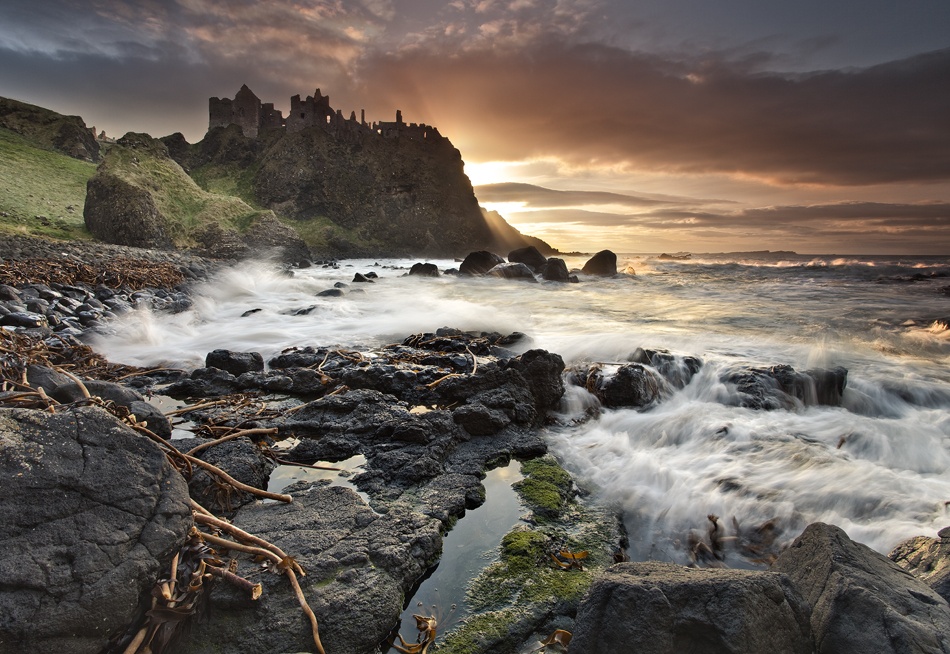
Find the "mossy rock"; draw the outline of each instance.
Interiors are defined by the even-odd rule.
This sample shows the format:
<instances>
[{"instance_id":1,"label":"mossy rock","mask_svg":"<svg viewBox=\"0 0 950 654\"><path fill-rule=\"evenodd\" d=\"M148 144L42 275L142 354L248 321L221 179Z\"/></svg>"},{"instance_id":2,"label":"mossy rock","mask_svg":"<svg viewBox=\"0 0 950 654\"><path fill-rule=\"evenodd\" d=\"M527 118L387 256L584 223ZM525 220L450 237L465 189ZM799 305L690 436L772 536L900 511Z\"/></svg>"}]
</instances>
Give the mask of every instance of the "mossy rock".
<instances>
[{"instance_id":1,"label":"mossy rock","mask_svg":"<svg viewBox=\"0 0 950 654\"><path fill-rule=\"evenodd\" d=\"M514 489L518 492L526 506L534 512L536 518L542 522L558 518L565 509L574 495L573 481L571 477L552 457L547 456L522 463L522 474L526 475L523 480L514 484Z\"/></svg>"}]
</instances>

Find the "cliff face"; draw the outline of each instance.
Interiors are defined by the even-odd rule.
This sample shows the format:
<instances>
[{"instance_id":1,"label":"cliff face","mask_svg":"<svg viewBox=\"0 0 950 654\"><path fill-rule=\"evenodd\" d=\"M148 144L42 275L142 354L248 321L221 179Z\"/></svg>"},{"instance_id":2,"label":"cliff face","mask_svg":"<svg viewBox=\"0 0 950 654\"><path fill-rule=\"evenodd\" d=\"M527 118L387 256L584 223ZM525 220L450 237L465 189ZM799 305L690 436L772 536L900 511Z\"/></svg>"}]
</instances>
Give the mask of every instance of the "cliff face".
<instances>
[{"instance_id":1,"label":"cliff face","mask_svg":"<svg viewBox=\"0 0 950 654\"><path fill-rule=\"evenodd\" d=\"M294 226L315 253L325 252L338 254L459 256L480 248L508 252L513 237L519 248L529 244L508 233L500 240L485 219L464 170L460 152L446 139L436 135L433 139L385 138L372 132L337 134L317 127L294 132L264 129L257 138L246 138L238 126L211 129L202 141L190 147L178 135L164 139L172 156L207 189L234 193L252 205L270 209Z\"/></svg>"}]
</instances>

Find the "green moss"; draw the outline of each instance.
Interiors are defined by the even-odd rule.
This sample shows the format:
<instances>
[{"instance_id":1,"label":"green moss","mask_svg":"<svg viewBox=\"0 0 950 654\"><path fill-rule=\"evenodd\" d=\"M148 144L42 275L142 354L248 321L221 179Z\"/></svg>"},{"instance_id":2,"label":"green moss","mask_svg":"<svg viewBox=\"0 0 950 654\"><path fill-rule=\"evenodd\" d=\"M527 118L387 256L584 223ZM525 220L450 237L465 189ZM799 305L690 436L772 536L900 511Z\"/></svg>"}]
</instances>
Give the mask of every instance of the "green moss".
<instances>
[{"instance_id":1,"label":"green moss","mask_svg":"<svg viewBox=\"0 0 950 654\"><path fill-rule=\"evenodd\" d=\"M439 654L478 654L486 652L497 652L506 651L504 647L498 646L510 639L511 628L517 621L519 617L518 613L512 609L502 610L479 614L468 619L461 627L446 635L444 639L437 641Z\"/></svg>"},{"instance_id":2,"label":"green moss","mask_svg":"<svg viewBox=\"0 0 950 654\"><path fill-rule=\"evenodd\" d=\"M96 170L95 164L75 159L60 153L39 147L31 140L4 128L0 128L0 230L10 233L19 233L69 239L91 238L85 228L82 215L86 193L86 183Z\"/></svg>"},{"instance_id":3,"label":"green moss","mask_svg":"<svg viewBox=\"0 0 950 654\"><path fill-rule=\"evenodd\" d=\"M553 457L547 456L523 462L521 465L522 474L528 477L548 482L556 486L566 495L570 494L573 484L572 476L560 466Z\"/></svg>"},{"instance_id":4,"label":"green moss","mask_svg":"<svg viewBox=\"0 0 950 654\"><path fill-rule=\"evenodd\" d=\"M503 537L501 544L501 559L509 568L518 570L536 567L539 561L545 557L549 541L548 537L542 533L535 531L528 531L516 530L510 532Z\"/></svg>"}]
</instances>

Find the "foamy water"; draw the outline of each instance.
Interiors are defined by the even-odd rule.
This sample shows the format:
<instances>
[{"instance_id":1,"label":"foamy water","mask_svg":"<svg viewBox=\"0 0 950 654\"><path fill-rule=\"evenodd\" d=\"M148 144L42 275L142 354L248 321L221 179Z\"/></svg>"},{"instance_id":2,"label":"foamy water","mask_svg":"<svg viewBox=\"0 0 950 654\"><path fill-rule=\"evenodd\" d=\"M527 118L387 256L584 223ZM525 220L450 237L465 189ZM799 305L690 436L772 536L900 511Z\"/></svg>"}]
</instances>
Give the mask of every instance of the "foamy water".
<instances>
[{"instance_id":1,"label":"foamy water","mask_svg":"<svg viewBox=\"0 0 950 654\"><path fill-rule=\"evenodd\" d=\"M141 309L119 319L112 334L97 339L93 346L113 361L144 366L201 366L206 353L217 348L258 351L268 358L291 346L377 346L446 325L472 331L524 332L532 338L526 345L560 353L568 363L624 361L638 346L700 357L705 365L690 384L650 411L609 410L595 419L550 431L549 444L565 465L604 499L625 510L635 556L680 559L684 554L673 545L690 527L703 528L709 512L748 527L775 518L789 539L815 519L838 524L854 538L884 552L908 536L933 533L950 522L950 339L945 319L950 317L950 297L941 291L950 278L910 282L911 276L950 272L949 258L718 257L669 262L643 257L621 258L620 269L630 263L638 273L609 279L583 278L580 284L531 283L446 276L435 279L403 276L414 261L347 261L340 269L311 268L286 278L265 265L242 265L197 288L193 309L178 315L155 315ZM718 380L726 368L788 364L800 370L843 365L849 372L843 408L803 407L789 411L758 411L726 405L733 390ZM596 400L576 387L565 396L561 418L569 424ZM350 284L347 297L319 297L315 294L370 270L381 276L374 284ZM451 261L435 261L441 269L458 266Z\"/></svg>"}]
</instances>

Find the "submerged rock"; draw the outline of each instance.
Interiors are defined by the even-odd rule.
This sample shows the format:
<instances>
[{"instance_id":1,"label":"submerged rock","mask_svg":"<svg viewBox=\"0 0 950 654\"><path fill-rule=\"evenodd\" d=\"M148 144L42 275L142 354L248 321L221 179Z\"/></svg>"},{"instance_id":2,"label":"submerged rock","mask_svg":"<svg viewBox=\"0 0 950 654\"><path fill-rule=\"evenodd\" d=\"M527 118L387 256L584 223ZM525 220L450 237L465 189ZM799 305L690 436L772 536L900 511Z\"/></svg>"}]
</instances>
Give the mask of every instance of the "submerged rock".
<instances>
[{"instance_id":1,"label":"submerged rock","mask_svg":"<svg viewBox=\"0 0 950 654\"><path fill-rule=\"evenodd\" d=\"M687 568L668 563L646 562L642 563L620 563L609 568L593 585L580 605L569 651L573 653L632 652L639 654L679 654L685 652L728 654L810 654L813 650L806 603L784 575L751 571ZM838 652L880 650L839 649Z\"/></svg>"},{"instance_id":2,"label":"submerged rock","mask_svg":"<svg viewBox=\"0 0 950 654\"><path fill-rule=\"evenodd\" d=\"M53 651L94 654L103 650L111 636L121 632L136 617L140 604L187 536L192 524L186 484L158 447L99 408L85 407L51 413L20 409L0 409L0 475L3 481L0 509L0 652Z\"/></svg>"},{"instance_id":3,"label":"submerged rock","mask_svg":"<svg viewBox=\"0 0 950 654\"><path fill-rule=\"evenodd\" d=\"M846 652L950 653L950 607L945 600L925 584L884 556L859 543L853 542L839 527L814 522L779 557L771 569L789 577L812 607L811 624L817 652L823 654Z\"/></svg>"},{"instance_id":4,"label":"submerged rock","mask_svg":"<svg viewBox=\"0 0 950 654\"><path fill-rule=\"evenodd\" d=\"M438 268L435 264L418 262L412 265L408 274L413 276L434 277L438 277L440 274Z\"/></svg>"}]
</instances>

